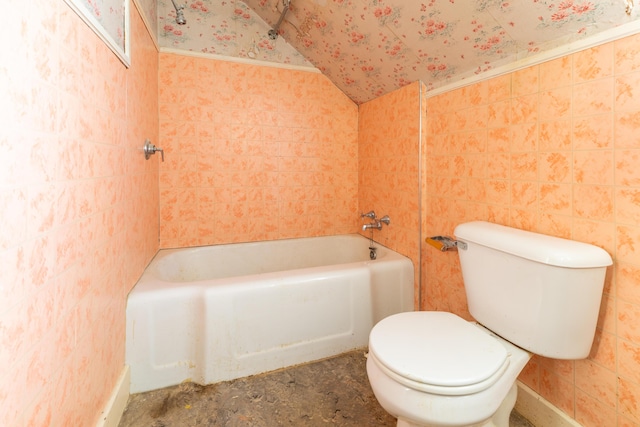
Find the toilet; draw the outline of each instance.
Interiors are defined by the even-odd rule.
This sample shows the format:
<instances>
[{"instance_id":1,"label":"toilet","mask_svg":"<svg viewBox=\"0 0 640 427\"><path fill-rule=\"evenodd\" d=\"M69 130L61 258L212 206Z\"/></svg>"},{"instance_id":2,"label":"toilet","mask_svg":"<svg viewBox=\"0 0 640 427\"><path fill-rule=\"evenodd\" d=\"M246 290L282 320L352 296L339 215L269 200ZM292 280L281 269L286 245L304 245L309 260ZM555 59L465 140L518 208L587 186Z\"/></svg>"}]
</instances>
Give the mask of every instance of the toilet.
<instances>
[{"instance_id":1,"label":"toilet","mask_svg":"<svg viewBox=\"0 0 640 427\"><path fill-rule=\"evenodd\" d=\"M454 231L469 309L476 322L469 322L449 312L407 312L390 316L377 323L370 333L367 372L372 389L381 406L397 419L397 427L438 426L485 426L508 427L509 416L517 397L516 379L533 354L559 359L582 359L588 356L593 341L607 266L613 264L608 252L593 245L525 231L482 221L459 224Z\"/></svg>"}]
</instances>

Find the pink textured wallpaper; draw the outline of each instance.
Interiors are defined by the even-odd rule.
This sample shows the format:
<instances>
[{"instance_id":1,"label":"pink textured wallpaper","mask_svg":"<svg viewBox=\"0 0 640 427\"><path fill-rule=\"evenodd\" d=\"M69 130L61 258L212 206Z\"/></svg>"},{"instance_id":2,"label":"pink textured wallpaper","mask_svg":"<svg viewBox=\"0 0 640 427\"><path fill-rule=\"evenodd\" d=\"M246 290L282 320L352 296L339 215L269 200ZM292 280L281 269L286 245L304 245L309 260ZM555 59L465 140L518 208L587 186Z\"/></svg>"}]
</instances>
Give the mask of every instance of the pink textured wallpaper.
<instances>
[{"instance_id":1,"label":"pink textured wallpaper","mask_svg":"<svg viewBox=\"0 0 640 427\"><path fill-rule=\"evenodd\" d=\"M596 339L590 357L580 361L559 361L534 357L521 376L521 380L581 424L588 427L640 425L640 137L640 35L624 39L434 97L427 100L426 188L423 237L435 234L451 234L456 223L480 219L602 246L615 260L614 267L609 268ZM441 253L427 246L424 250L426 308L452 311L469 318L456 253Z\"/></svg>"},{"instance_id":2,"label":"pink textured wallpaper","mask_svg":"<svg viewBox=\"0 0 640 427\"><path fill-rule=\"evenodd\" d=\"M94 426L124 367L125 297L158 247L157 161L145 162L141 149L145 138L157 139L157 52L136 11L132 8L131 34L133 63L129 70L62 1L12 2L12 17L0 29L0 187L0 211L2 215L0 241L0 426Z\"/></svg>"},{"instance_id":3,"label":"pink textured wallpaper","mask_svg":"<svg viewBox=\"0 0 640 427\"><path fill-rule=\"evenodd\" d=\"M162 247L180 247L235 242L353 233L357 228L358 148L358 107L321 74L171 54L161 54L159 80L160 144L165 151L166 162L160 168L160 238Z\"/></svg>"},{"instance_id":4,"label":"pink textured wallpaper","mask_svg":"<svg viewBox=\"0 0 640 427\"><path fill-rule=\"evenodd\" d=\"M481 219L597 244L616 259L608 274L596 339L590 359L569 363L534 357L520 379L585 426L640 427L640 140L640 36L625 39L428 99L422 85L415 83L358 107L321 74L158 53L136 10L132 7L132 65L128 70L63 2L37 1L12 3L13 19L0 26L0 207L3 223L0 235L0 426L93 426L124 366L125 297L158 248L357 232L362 224L359 214L369 209L392 216L392 226L375 233L376 240L422 263L422 308L449 310L468 317L456 254L441 253L420 243L427 235L451 233L458 222ZM165 164L156 156L145 162L141 149L145 137L165 149Z\"/></svg>"},{"instance_id":5,"label":"pink textured wallpaper","mask_svg":"<svg viewBox=\"0 0 640 427\"><path fill-rule=\"evenodd\" d=\"M414 263L415 305L417 306L420 259L420 225L419 202L420 198L419 177L420 139L420 83L416 82L376 99L360 105L359 112L358 145L359 177L358 190L359 212L364 213L374 209L378 218L388 214L391 219L391 224L373 232L374 240L410 258ZM360 232L363 236L370 237L370 231ZM360 220L360 224L367 223L369 218Z\"/></svg>"}]
</instances>

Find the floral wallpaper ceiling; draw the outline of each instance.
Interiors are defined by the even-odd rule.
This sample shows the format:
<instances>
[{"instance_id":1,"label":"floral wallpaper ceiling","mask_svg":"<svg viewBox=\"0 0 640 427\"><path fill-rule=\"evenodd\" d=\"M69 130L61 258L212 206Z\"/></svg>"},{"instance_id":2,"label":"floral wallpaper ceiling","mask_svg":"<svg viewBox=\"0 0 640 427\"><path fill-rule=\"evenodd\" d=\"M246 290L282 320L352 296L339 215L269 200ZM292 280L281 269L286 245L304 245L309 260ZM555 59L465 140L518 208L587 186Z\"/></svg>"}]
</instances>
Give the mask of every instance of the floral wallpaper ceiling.
<instances>
[{"instance_id":1,"label":"floral wallpaper ceiling","mask_svg":"<svg viewBox=\"0 0 640 427\"><path fill-rule=\"evenodd\" d=\"M262 61L287 64L304 67L316 68L281 36L275 41L269 39L267 33L271 27L245 4L239 0L186 0L175 0L178 6L186 5L183 12L187 22L184 26L176 24L176 14L171 0L157 0L158 12L158 29L159 45L163 47L217 55L252 59Z\"/></svg>"},{"instance_id":2,"label":"floral wallpaper ceiling","mask_svg":"<svg viewBox=\"0 0 640 427\"><path fill-rule=\"evenodd\" d=\"M185 11L187 26L177 26L171 0L158 0L158 14L160 45L196 51L304 66L315 66L357 103L365 102L417 80L422 80L431 90L594 35L632 22L640 18L640 5L634 7L634 0L521 0L517 1L499 0L291 0L290 7L280 27L280 37L275 41L268 39L267 32L278 20L286 0L187 0Z\"/></svg>"}]
</instances>

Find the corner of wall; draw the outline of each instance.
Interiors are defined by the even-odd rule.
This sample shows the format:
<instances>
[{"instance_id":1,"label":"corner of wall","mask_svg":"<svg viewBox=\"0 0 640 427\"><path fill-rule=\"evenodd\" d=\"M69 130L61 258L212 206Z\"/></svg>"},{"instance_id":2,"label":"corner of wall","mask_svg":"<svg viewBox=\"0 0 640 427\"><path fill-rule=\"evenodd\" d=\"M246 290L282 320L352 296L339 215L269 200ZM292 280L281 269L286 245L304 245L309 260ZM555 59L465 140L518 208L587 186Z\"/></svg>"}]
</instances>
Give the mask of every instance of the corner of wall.
<instances>
[{"instance_id":1,"label":"corner of wall","mask_svg":"<svg viewBox=\"0 0 640 427\"><path fill-rule=\"evenodd\" d=\"M548 401L528 387L517 380L518 392L515 410L535 426L558 427L580 427L582 426Z\"/></svg>"},{"instance_id":2,"label":"corner of wall","mask_svg":"<svg viewBox=\"0 0 640 427\"><path fill-rule=\"evenodd\" d=\"M123 370L104 409L101 411L100 416L96 424L96 427L117 427L124 412L129 397L130 371L129 365L124 365Z\"/></svg>"}]
</instances>

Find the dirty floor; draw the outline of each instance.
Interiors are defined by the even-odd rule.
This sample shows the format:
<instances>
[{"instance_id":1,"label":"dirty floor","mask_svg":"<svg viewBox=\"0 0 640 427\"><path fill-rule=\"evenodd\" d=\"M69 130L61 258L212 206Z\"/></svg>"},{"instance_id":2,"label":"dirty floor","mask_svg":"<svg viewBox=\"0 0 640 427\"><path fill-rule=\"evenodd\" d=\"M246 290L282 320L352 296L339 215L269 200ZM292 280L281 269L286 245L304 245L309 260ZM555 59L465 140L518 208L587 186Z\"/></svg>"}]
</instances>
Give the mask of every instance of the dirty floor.
<instances>
[{"instance_id":1,"label":"dirty floor","mask_svg":"<svg viewBox=\"0 0 640 427\"><path fill-rule=\"evenodd\" d=\"M119 427L214 427L268 427L285 426L308 427L332 425L350 427L395 427L397 421L379 406L370 388L366 374L364 350L347 353L331 358L278 371L206 386L188 383L130 396ZM534 427L523 418L513 412L509 427Z\"/></svg>"}]
</instances>

